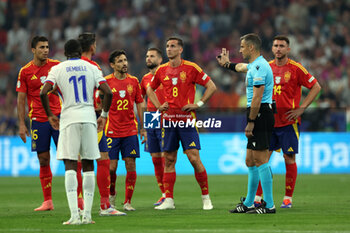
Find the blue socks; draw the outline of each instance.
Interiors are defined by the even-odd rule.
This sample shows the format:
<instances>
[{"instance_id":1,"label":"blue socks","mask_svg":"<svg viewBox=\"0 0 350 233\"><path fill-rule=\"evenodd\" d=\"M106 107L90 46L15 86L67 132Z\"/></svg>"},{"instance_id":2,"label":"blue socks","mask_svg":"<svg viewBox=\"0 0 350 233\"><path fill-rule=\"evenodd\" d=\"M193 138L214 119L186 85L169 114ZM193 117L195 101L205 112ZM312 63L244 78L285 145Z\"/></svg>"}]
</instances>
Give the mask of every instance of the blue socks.
<instances>
[{"instance_id":1,"label":"blue socks","mask_svg":"<svg viewBox=\"0 0 350 233\"><path fill-rule=\"evenodd\" d=\"M243 204L248 207L252 206L254 204L254 200L256 192L258 187L259 179L259 175L258 168L255 166L251 166L253 167L248 167L248 189L246 198ZM265 193L264 194L265 196Z\"/></svg>"},{"instance_id":2,"label":"blue socks","mask_svg":"<svg viewBox=\"0 0 350 233\"><path fill-rule=\"evenodd\" d=\"M273 187L272 173L270 167L268 163L265 163L257 168L261 183L262 189L263 189L264 199L266 203L266 208L271 208L274 206L273 197L272 187ZM257 189L256 187L255 192Z\"/></svg>"}]
</instances>

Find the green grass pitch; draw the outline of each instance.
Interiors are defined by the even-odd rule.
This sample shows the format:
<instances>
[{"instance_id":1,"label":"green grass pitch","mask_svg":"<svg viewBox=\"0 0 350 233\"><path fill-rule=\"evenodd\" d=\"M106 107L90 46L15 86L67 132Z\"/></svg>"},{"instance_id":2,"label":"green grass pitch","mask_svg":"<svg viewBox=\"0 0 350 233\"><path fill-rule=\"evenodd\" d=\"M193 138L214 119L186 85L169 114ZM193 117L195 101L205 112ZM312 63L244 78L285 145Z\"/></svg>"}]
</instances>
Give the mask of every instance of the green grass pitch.
<instances>
[{"instance_id":1,"label":"green grass pitch","mask_svg":"<svg viewBox=\"0 0 350 233\"><path fill-rule=\"evenodd\" d=\"M138 176L132 204L137 210L133 212L128 212L128 216L110 217L98 217L99 197L97 186L95 196L93 210L93 219L97 223L93 225L63 226L62 222L69 219L69 211L64 188L64 177L53 177L53 199L56 210L47 212L34 212L33 209L42 203L42 195L38 177L22 177L18 178L0 177L0 232L10 233L15 232L92 232L134 232L175 232L179 233L186 232L246 232L251 233L274 232L285 232L289 233L298 232L350 232L350 175L339 174L341 175L299 175L293 201L293 209L279 209L284 193L284 175L274 175L274 197L277 210L276 215L259 215L231 214L227 211L232 208L246 192L247 175L241 175L209 176L209 188L214 210L210 211L203 211L199 188L193 176L178 176L176 181L174 194L176 210L160 211L153 210L153 203L161 196L153 176ZM117 183L117 208L121 210L124 197L124 176L118 176Z\"/></svg>"}]
</instances>

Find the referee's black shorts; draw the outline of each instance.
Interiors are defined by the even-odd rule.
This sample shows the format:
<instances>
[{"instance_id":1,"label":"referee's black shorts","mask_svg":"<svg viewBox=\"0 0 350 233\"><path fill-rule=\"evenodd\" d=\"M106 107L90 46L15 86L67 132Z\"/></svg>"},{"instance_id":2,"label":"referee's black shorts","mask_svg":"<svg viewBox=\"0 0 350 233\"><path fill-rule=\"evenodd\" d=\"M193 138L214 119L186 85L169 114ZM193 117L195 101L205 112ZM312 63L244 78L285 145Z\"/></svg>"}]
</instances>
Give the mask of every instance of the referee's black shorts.
<instances>
[{"instance_id":1,"label":"referee's black shorts","mask_svg":"<svg viewBox=\"0 0 350 233\"><path fill-rule=\"evenodd\" d=\"M272 133L274 125L274 116L272 108L272 105L267 103L262 103L260 107L259 113L255 121L254 126L253 133L253 137L249 138L248 137L247 149L258 150L262 150L269 149L270 144L270 140ZM247 111L247 119L248 117L250 112L250 108L248 108Z\"/></svg>"}]
</instances>

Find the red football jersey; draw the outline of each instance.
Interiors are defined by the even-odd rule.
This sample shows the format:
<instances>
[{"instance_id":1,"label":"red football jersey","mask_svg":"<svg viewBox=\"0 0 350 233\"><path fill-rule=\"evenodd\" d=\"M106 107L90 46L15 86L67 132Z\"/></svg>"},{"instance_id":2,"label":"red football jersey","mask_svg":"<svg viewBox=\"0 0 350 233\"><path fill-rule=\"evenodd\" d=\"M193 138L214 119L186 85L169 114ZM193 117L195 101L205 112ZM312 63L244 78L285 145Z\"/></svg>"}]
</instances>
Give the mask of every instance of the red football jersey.
<instances>
[{"instance_id":1,"label":"red football jersey","mask_svg":"<svg viewBox=\"0 0 350 233\"><path fill-rule=\"evenodd\" d=\"M137 134L138 131L137 126L137 120L134 111L134 103L142 103L143 99L141 95L141 88L137 78L128 74L126 78L122 80L117 79L113 73L105 77L110 88L111 88L113 95L112 103L109 112L106 125L105 132L107 137L111 137L115 138L132 136Z\"/></svg>"},{"instance_id":2,"label":"red football jersey","mask_svg":"<svg viewBox=\"0 0 350 233\"><path fill-rule=\"evenodd\" d=\"M141 86L142 96L145 96L146 94L147 87L150 85L151 80L153 76L154 75L150 73L146 73L148 74L144 75L141 81ZM164 89L162 85L160 85L155 92L158 99L161 104L163 104L165 101L164 93ZM150 111L155 111L157 110L148 97L147 102L147 110Z\"/></svg>"},{"instance_id":3,"label":"red football jersey","mask_svg":"<svg viewBox=\"0 0 350 233\"><path fill-rule=\"evenodd\" d=\"M286 118L286 114L289 110L294 109L299 107L302 93L302 86L306 86L310 90L317 81L301 64L289 59L287 63L283 66L277 66L274 60L269 62L273 72L274 80L274 85L273 98L276 102L277 112L274 116L275 116L275 127L280 127L292 124L297 122L300 123L300 117L295 121L293 120L289 122Z\"/></svg>"},{"instance_id":4,"label":"red football jersey","mask_svg":"<svg viewBox=\"0 0 350 233\"><path fill-rule=\"evenodd\" d=\"M200 85L205 86L210 79L210 77L202 71L202 69L196 64L192 62L186 60L182 60L181 65L177 67L171 67L169 62L162 65L158 68L150 84L153 89L156 89L162 84L164 88L164 93L165 101L169 103L169 110L163 114L164 119L168 120L171 119L175 119L182 120L191 119L195 116L193 111L189 113L181 110L185 105L194 103L195 96L196 90L196 84Z\"/></svg>"},{"instance_id":5,"label":"red football jersey","mask_svg":"<svg viewBox=\"0 0 350 233\"><path fill-rule=\"evenodd\" d=\"M95 89L94 94L94 106L96 110L101 103L101 100L99 96L98 89ZM98 69L102 71L102 70L98 64L94 61L88 58L89 57L81 56L81 59L86 61L93 65L95 65Z\"/></svg>"},{"instance_id":6,"label":"red football jersey","mask_svg":"<svg viewBox=\"0 0 350 233\"><path fill-rule=\"evenodd\" d=\"M47 62L42 66L36 66L33 61L30 62L21 68L18 77L16 91L26 93L27 97L28 111L29 111L28 115L31 119L36 121L43 122L48 121L45 111L41 103L40 96L40 92L44 82L51 68L52 67L60 63L58 60L47 59ZM59 97L54 94L50 93L48 94L50 107L53 114L58 115L60 114L61 108Z\"/></svg>"}]
</instances>

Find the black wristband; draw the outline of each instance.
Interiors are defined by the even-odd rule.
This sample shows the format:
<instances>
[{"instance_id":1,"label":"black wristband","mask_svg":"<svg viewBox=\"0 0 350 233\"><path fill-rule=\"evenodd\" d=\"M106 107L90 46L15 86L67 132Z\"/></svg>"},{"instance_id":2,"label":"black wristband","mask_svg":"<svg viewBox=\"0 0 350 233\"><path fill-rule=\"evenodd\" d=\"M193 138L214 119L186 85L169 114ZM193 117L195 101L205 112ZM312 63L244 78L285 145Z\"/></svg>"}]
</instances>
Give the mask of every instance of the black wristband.
<instances>
[{"instance_id":1,"label":"black wristband","mask_svg":"<svg viewBox=\"0 0 350 233\"><path fill-rule=\"evenodd\" d=\"M229 69L235 72L239 72L236 70L236 65L239 63L230 63L228 67L228 69Z\"/></svg>"},{"instance_id":2,"label":"black wristband","mask_svg":"<svg viewBox=\"0 0 350 233\"><path fill-rule=\"evenodd\" d=\"M249 122L253 122L254 124L255 120L254 118L254 120L249 118L249 116L247 120Z\"/></svg>"}]
</instances>

